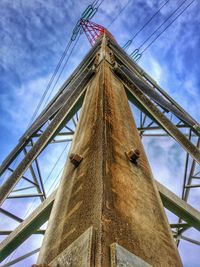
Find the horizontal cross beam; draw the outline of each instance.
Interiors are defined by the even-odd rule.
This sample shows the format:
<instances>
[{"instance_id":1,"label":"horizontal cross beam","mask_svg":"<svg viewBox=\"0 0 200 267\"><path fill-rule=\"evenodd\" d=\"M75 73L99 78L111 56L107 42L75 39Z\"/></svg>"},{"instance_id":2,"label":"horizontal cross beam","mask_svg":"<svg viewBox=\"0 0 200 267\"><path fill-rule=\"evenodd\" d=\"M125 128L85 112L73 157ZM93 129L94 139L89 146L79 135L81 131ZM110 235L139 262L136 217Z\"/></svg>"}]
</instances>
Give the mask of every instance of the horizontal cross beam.
<instances>
[{"instance_id":1,"label":"horizontal cross beam","mask_svg":"<svg viewBox=\"0 0 200 267\"><path fill-rule=\"evenodd\" d=\"M30 236L38 230L49 218L53 204L55 198L56 192L57 191L55 191L34 210L17 228L4 240L3 241L0 246L0 262L2 261L9 255L18 247Z\"/></svg>"},{"instance_id":2,"label":"horizontal cross beam","mask_svg":"<svg viewBox=\"0 0 200 267\"><path fill-rule=\"evenodd\" d=\"M54 200L56 195L56 190L42 203L14 230L0 245L0 261L2 261L10 254L19 246L30 236L38 230L40 226L42 226L48 219L50 215ZM200 213L195 209L175 194L157 181L156 182L164 207L166 208L186 222L190 227L193 227L200 231Z\"/></svg>"}]
</instances>

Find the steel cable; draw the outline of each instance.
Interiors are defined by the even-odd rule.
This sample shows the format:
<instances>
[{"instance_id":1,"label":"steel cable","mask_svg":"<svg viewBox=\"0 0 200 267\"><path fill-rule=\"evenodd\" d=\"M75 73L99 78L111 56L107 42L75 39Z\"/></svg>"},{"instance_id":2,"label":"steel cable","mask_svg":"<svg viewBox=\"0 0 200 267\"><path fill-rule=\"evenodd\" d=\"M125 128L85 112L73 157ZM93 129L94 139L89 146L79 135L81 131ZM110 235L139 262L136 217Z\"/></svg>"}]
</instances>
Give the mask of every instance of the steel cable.
<instances>
[{"instance_id":1,"label":"steel cable","mask_svg":"<svg viewBox=\"0 0 200 267\"><path fill-rule=\"evenodd\" d=\"M127 42L123 47L125 49L126 49L130 46L132 42L143 29L153 20L153 18L157 16L157 15L160 11L170 0L168 0L164 2L163 5L161 5L159 9L151 16L149 20L147 20L143 26L136 32L132 38L128 41Z\"/></svg>"},{"instance_id":2,"label":"steel cable","mask_svg":"<svg viewBox=\"0 0 200 267\"><path fill-rule=\"evenodd\" d=\"M72 38L71 38L64 50L58 63L51 77L43 94L29 122L28 127L30 126L33 121L36 117L48 92L51 87L56 76L57 75L60 68L68 52L73 41ZM96 8L98 11L98 9L104 1L105 0L94 0L92 4L93 8ZM45 106L48 100L47 99L44 106ZM58 81L58 79L57 78L56 85ZM54 84L53 91L55 87L55 85ZM68 63L69 58L69 56L67 61ZM50 94L51 96L52 92L52 90ZM66 67L66 64L65 65ZM60 75L59 76L60 78ZM48 98L49 100L49 97Z\"/></svg>"},{"instance_id":3,"label":"steel cable","mask_svg":"<svg viewBox=\"0 0 200 267\"><path fill-rule=\"evenodd\" d=\"M185 0L169 15L153 32L149 35L149 37L144 40L142 44L138 47L138 50L140 50L143 45L150 40L153 35L169 20L184 4L187 0Z\"/></svg>"},{"instance_id":4,"label":"steel cable","mask_svg":"<svg viewBox=\"0 0 200 267\"><path fill-rule=\"evenodd\" d=\"M132 0L128 0L127 2L122 9L120 9L119 13L116 15L108 25L107 28L109 28L118 18L129 4Z\"/></svg>"},{"instance_id":5,"label":"steel cable","mask_svg":"<svg viewBox=\"0 0 200 267\"><path fill-rule=\"evenodd\" d=\"M63 52L61 57L51 77L43 94L34 112L28 125L29 127L30 125L33 121L37 115L40 108L50 88L53 82L53 81L57 74L59 70L59 69L63 62L66 55L67 54L72 42L71 40L70 40L65 48L64 52Z\"/></svg>"},{"instance_id":6,"label":"steel cable","mask_svg":"<svg viewBox=\"0 0 200 267\"><path fill-rule=\"evenodd\" d=\"M142 54L158 39L174 22L190 7L195 0L191 1L176 17L162 30L156 37L156 38L153 39L147 47L145 47L141 53Z\"/></svg>"},{"instance_id":7,"label":"steel cable","mask_svg":"<svg viewBox=\"0 0 200 267\"><path fill-rule=\"evenodd\" d=\"M69 54L58 76L53 86L49 95L44 104L44 108L46 106L56 86L66 66L76 46L80 37L80 33L79 33L73 46L72 49Z\"/></svg>"}]
</instances>

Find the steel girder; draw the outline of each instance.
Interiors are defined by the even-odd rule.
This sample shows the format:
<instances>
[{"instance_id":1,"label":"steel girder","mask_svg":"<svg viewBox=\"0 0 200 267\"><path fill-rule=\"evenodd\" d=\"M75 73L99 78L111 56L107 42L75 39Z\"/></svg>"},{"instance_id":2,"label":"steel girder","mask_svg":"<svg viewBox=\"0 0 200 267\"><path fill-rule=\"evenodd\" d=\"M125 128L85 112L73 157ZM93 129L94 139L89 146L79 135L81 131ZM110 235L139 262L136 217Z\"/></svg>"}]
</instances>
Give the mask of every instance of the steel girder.
<instances>
[{"instance_id":1,"label":"steel girder","mask_svg":"<svg viewBox=\"0 0 200 267\"><path fill-rule=\"evenodd\" d=\"M54 200L55 199L56 191L55 191L28 216L0 245L0 261L4 260L8 256L29 237L37 231L48 219L50 215ZM157 181L156 180L156 185L157 185L160 196L164 206L166 208L186 222L188 227L193 227L198 230L200 230L200 215L198 211L184 201L171 191Z\"/></svg>"},{"instance_id":2,"label":"steel girder","mask_svg":"<svg viewBox=\"0 0 200 267\"><path fill-rule=\"evenodd\" d=\"M146 99L149 105L149 100L159 114L166 122L166 118L163 114L174 112L174 110L178 120L174 126L169 119L169 123L178 135L177 138L179 142L183 140L188 144L184 147L187 148L186 167L183 191L183 199L187 200L189 192L192 187L192 180L199 176L195 168L197 159L199 161L197 148L199 145L199 141L195 145L191 143L192 138L198 138L199 132L198 123L161 88L135 63L131 61L125 53L115 44L110 40L108 40L108 44L112 49L114 53L114 61L120 66L124 66L124 71L127 70L126 74L131 82L135 79L134 89L141 86L141 83L137 83L138 78L152 89L157 91L162 98L165 99L165 102L153 99L152 95L147 92L142 92L146 95ZM79 108L84 95L83 93L81 100L72 113L70 113L64 123L60 126L59 130L55 131L47 141L44 134L41 130L45 123L49 122L53 124L54 119L58 113L63 107L65 101L71 98L72 89L82 83L81 76L83 77L83 73L94 64L95 58L98 53L99 42L89 53L81 64L70 77L45 109L22 137L19 143L4 162L1 167L2 174L7 169L19 153L28 147L33 146L38 142L38 149L35 155L26 162L26 167L21 169L19 174L19 168L11 171L16 174L10 177L17 177L17 181L22 177L23 179L30 180L28 178L23 176L24 170L29 166L31 166L33 159L37 160L37 155L44 149L47 144L56 143L55 136L59 135L59 131L73 116ZM158 184L158 186L164 206L177 215L180 219L179 224L182 220L186 221L189 226L199 229L199 215L198 211L194 210L186 203L181 201L180 199L167 189ZM166 123L162 124L152 113L152 108L148 109L145 105L138 100L134 92L128 88L126 79L126 87L129 100L138 105L141 110L141 122L138 126L138 129L143 137L156 128L159 130L164 128L166 131ZM45 197L45 190L38 181L42 179L38 174L40 172L38 168L37 174L35 175L32 169L32 175L37 177L35 181L28 181L39 189L38 193L44 202ZM147 116L153 120L146 127L145 123ZM189 134L181 133L181 132L182 129L189 129ZM192 165L188 164L191 154L193 154L193 158ZM171 103L175 109L170 110L170 106L163 105L167 102L167 104ZM40 150L41 141L38 140L43 136L44 144ZM3 199L10 194L6 194L11 191L11 187L13 188L14 184L13 184L2 199ZM34 137L38 139L35 144L31 143ZM33 231L31 230L26 232L30 234L40 228L39 227ZM28 150L28 156L23 159L27 158L32 154ZM43 214L42 217L47 219L48 216ZM159 133L154 133L154 136L159 136ZM78 94L73 98L75 99L80 95ZM168 136L169 130L164 134ZM177 228L177 236L179 233L179 228ZM155 120L159 124L155 126ZM134 74L135 75L131 75L130 71ZM48 132L47 127L44 129ZM8 237L12 235L11 233Z\"/></svg>"}]
</instances>

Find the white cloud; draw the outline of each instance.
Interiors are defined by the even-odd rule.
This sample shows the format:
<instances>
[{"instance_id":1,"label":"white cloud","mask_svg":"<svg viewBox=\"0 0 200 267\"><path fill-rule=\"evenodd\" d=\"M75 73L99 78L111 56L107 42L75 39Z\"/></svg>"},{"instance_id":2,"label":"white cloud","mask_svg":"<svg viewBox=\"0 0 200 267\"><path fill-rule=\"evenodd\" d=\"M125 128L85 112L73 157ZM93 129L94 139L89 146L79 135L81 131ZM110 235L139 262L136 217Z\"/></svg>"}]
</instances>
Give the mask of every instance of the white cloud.
<instances>
[{"instance_id":1,"label":"white cloud","mask_svg":"<svg viewBox=\"0 0 200 267\"><path fill-rule=\"evenodd\" d=\"M51 0L45 1L41 0L19 1L2 0L0 4L0 26L2 35L0 48L1 62L8 72L15 71L23 84L11 92L7 91L1 92L1 107L5 115L0 119L1 127L6 130L13 131L17 140L18 136L24 131L49 79L49 75L55 66L70 35L73 24L87 5L89 1L69 1L63 2ZM200 13L192 7L186 16L182 16L177 21L144 55L141 63L157 82L162 85L173 97L191 113L196 117L199 109L197 81L190 75L186 75L189 69L191 73L198 69L198 60L194 61L193 68L189 67L184 56L186 50L190 48L190 56L195 55L195 48L199 46L198 31L195 31L194 23L199 23ZM183 155L172 140L163 138L154 142L149 139L146 143L147 151L155 177L172 190L180 195L183 167L182 163L184 159ZM149 1L133 1L112 26L111 30L119 43L125 43L143 24L158 3L156 0ZM110 1L104 1L93 21L94 20L106 27L114 16L124 5L127 1ZM174 1L171 1L161 12L161 16L154 21L137 39L138 44L149 35L157 24L164 19L163 15L167 17L174 8ZM46 176L49 170L58 156L61 148L56 147L49 151L49 158L41 158L43 172ZM66 77L79 62L89 46L81 41L76 53L64 75ZM143 13L143 4L149 7L148 12ZM195 190L193 203L196 202L198 194ZM30 49L33 45L37 46L37 53ZM35 62L36 58L40 59L39 63ZM45 57L46 50L50 53ZM12 20L19 17L19 21ZM183 85L183 76L186 78ZM19 204L18 209L23 208ZM23 22L21 26L19 22Z\"/></svg>"},{"instance_id":2,"label":"white cloud","mask_svg":"<svg viewBox=\"0 0 200 267\"><path fill-rule=\"evenodd\" d=\"M163 83L164 75L162 67L154 56L150 53L148 53L148 57L145 57L143 63L143 67L150 76L159 84Z\"/></svg>"},{"instance_id":3,"label":"white cloud","mask_svg":"<svg viewBox=\"0 0 200 267\"><path fill-rule=\"evenodd\" d=\"M40 77L42 78L35 79L22 84L22 86L18 88L13 92L13 96L9 94L5 93L0 95L1 103L1 108L4 113L4 118L1 118L0 123L4 125L14 132L20 132L26 128L32 115L45 88L47 84L49 77Z\"/></svg>"}]
</instances>

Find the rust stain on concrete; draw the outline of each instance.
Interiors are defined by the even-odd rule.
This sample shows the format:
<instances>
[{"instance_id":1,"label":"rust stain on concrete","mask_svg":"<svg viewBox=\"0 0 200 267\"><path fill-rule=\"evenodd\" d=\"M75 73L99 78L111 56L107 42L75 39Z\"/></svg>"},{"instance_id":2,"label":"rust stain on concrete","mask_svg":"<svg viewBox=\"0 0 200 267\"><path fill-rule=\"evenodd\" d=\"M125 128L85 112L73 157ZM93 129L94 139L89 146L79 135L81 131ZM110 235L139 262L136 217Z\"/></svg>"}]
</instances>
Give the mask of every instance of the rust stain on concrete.
<instances>
[{"instance_id":1,"label":"rust stain on concrete","mask_svg":"<svg viewBox=\"0 0 200 267\"><path fill-rule=\"evenodd\" d=\"M80 117L72 145L71 152L81 154L83 159L77 168L73 168L68 159L66 163L61 183L58 190L39 258L38 263L49 263L70 245L83 233L92 226L95 232L94 259L91 266L100 267L110 267L110 245L116 242L154 267L178 267L182 266L163 208L157 189L154 182L150 167L131 112L123 85L112 72L109 63L103 59L96 74L88 86ZM137 164L133 164L127 157L126 152L132 149L139 149L140 155ZM103 43L104 54L108 53L108 47ZM70 234L66 237L70 229L77 229Z\"/></svg>"}]
</instances>

